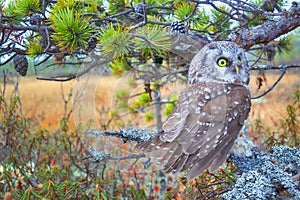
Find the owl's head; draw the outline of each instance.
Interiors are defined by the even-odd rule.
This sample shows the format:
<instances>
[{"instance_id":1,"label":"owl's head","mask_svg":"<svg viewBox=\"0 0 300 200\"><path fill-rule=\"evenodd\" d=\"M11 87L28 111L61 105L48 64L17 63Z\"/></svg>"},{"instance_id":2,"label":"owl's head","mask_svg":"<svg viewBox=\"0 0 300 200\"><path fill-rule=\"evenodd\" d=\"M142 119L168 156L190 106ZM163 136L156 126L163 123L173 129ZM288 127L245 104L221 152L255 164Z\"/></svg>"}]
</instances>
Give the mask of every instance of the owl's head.
<instances>
[{"instance_id":1,"label":"owl's head","mask_svg":"<svg viewBox=\"0 0 300 200\"><path fill-rule=\"evenodd\" d=\"M207 81L209 79L225 81L232 82L236 82L248 84L249 82L249 68L245 54L243 49L233 42L221 41L219 42L213 42L208 44L201 49L192 60L191 65L189 71L189 84L193 84L203 80Z\"/></svg>"}]
</instances>

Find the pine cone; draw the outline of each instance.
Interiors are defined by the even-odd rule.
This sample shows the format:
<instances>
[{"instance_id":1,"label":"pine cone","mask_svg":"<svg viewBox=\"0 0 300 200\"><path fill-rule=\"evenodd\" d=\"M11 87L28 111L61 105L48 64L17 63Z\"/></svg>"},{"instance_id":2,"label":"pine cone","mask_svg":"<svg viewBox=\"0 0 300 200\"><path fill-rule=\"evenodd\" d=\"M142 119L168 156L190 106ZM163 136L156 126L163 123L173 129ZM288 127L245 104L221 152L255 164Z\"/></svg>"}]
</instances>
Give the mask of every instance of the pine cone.
<instances>
[{"instance_id":1,"label":"pine cone","mask_svg":"<svg viewBox=\"0 0 300 200\"><path fill-rule=\"evenodd\" d=\"M29 23L32 25L39 25L37 26L41 25L41 24L44 19L44 17L42 15L38 14L34 14L32 15L31 15L29 19Z\"/></svg>"},{"instance_id":2,"label":"pine cone","mask_svg":"<svg viewBox=\"0 0 300 200\"><path fill-rule=\"evenodd\" d=\"M141 3L137 3L134 7L134 11L140 14L144 14L145 4Z\"/></svg>"},{"instance_id":3,"label":"pine cone","mask_svg":"<svg viewBox=\"0 0 300 200\"><path fill-rule=\"evenodd\" d=\"M187 31L185 26L184 23L179 22L177 21L173 21L171 24L171 28L170 26L171 31L179 34L185 34L186 32Z\"/></svg>"},{"instance_id":4,"label":"pine cone","mask_svg":"<svg viewBox=\"0 0 300 200\"><path fill-rule=\"evenodd\" d=\"M24 55L19 55L19 54L15 56L13 60L15 70L22 76L25 76L27 72L28 66L28 61L26 56Z\"/></svg>"},{"instance_id":5,"label":"pine cone","mask_svg":"<svg viewBox=\"0 0 300 200\"><path fill-rule=\"evenodd\" d=\"M163 59L163 57L159 55L155 55L153 59L153 63L162 64L163 62L164 57Z\"/></svg>"}]
</instances>

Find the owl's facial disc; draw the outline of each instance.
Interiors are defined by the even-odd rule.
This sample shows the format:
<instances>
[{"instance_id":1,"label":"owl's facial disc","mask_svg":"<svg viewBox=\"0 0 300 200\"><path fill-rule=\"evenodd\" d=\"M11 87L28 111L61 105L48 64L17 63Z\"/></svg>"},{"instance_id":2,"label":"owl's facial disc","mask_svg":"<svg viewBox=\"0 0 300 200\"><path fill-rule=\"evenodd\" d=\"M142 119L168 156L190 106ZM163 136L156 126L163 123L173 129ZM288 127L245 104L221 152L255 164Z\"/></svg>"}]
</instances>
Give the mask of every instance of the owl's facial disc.
<instances>
[{"instance_id":1,"label":"owl's facial disc","mask_svg":"<svg viewBox=\"0 0 300 200\"><path fill-rule=\"evenodd\" d=\"M217 50L214 58L215 66L216 71L222 76L223 80L232 81L239 80L243 82L247 82L248 76L246 71L245 70L245 56L243 52L238 50L234 52L221 50Z\"/></svg>"},{"instance_id":2,"label":"owl's facial disc","mask_svg":"<svg viewBox=\"0 0 300 200\"><path fill-rule=\"evenodd\" d=\"M189 71L189 84L193 84L197 82L209 79L214 80L218 80L232 82L239 82L249 84L249 68L244 50L234 43L230 42L223 41L221 42L213 42L207 45L200 50L193 59Z\"/></svg>"}]
</instances>

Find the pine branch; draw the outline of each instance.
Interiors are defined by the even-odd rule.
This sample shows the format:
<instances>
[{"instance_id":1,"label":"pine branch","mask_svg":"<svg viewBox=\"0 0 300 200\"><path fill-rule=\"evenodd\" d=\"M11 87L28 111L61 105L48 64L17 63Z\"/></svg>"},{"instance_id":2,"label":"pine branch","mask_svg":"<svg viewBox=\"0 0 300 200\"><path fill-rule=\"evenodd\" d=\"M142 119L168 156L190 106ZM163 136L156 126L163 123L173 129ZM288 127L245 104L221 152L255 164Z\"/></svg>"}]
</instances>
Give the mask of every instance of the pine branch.
<instances>
[{"instance_id":1,"label":"pine branch","mask_svg":"<svg viewBox=\"0 0 300 200\"><path fill-rule=\"evenodd\" d=\"M54 30L50 27L46 25L42 26L38 26L34 25L30 26L17 25L13 24L2 24L1 22L0 27L1 30L5 30L22 31L30 31L39 32L40 30L43 31L47 29L48 31L52 31Z\"/></svg>"},{"instance_id":2,"label":"pine branch","mask_svg":"<svg viewBox=\"0 0 300 200\"><path fill-rule=\"evenodd\" d=\"M295 29L300 26L300 7L292 7L287 11L283 12L282 15L280 19L276 21L268 21L264 23L259 26L253 28L243 29L237 33L233 41L238 44L242 46L243 48L247 50L251 48L253 46L259 44L266 44L282 35L283 35Z\"/></svg>"}]
</instances>

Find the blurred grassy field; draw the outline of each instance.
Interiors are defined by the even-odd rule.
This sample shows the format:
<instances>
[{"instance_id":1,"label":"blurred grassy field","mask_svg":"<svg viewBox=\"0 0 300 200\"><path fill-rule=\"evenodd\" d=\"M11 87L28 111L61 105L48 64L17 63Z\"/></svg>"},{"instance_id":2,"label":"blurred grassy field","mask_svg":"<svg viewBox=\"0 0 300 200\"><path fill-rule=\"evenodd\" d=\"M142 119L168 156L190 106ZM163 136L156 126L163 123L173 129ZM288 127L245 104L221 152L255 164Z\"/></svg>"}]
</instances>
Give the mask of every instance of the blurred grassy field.
<instances>
[{"instance_id":1,"label":"blurred grassy field","mask_svg":"<svg viewBox=\"0 0 300 200\"><path fill-rule=\"evenodd\" d=\"M21 79L19 86L19 90L21 98L23 114L26 117L31 118L34 124L40 127L50 129L56 129L59 125L60 118L69 112L72 107L73 99L76 103L76 91L72 91L72 95L69 102L66 105L64 98L67 100L71 90L74 85L74 81L68 82L56 82L36 80L35 78L26 77ZM294 91L300 87L300 75L296 73L290 72L284 76L280 83L276 86L274 90L262 98L252 101L252 109L249 122L259 118L268 126L273 126L284 116L286 107L292 100ZM99 120L101 113L106 112L115 105L114 104L113 98L115 91L125 86L126 84L126 79L114 77L103 77L99 78L91 78L82 91L82 95L86 93L90 93L90 102L83 102L82 109L84 114L84 108L86 108L95 102L95 106L90 107L97 116L97 120ZM275 82L279 74L266 74L267 81L263 85L261 89L257 91L256 76L256 71L251 77L250 85L252 92L252 96L256 96L260 94ZM163 93L169 93L171 92L179 94L180 90L185 86L172 85L172 86L163 88ZM8 95L13 88L12 84L8 85L6 94ZM132 93L143 90L143 85L137 87ZM75 127L75 123L71 114L70 121L70 125ZM103 115L101 120L108 120L106 115ZM63 93L65 97L63 98Z\"/></svg>"}]
</instances>

